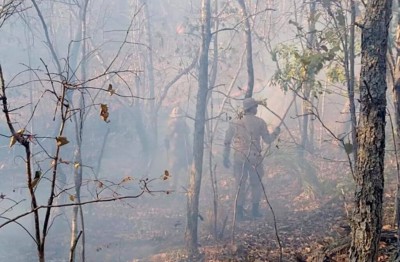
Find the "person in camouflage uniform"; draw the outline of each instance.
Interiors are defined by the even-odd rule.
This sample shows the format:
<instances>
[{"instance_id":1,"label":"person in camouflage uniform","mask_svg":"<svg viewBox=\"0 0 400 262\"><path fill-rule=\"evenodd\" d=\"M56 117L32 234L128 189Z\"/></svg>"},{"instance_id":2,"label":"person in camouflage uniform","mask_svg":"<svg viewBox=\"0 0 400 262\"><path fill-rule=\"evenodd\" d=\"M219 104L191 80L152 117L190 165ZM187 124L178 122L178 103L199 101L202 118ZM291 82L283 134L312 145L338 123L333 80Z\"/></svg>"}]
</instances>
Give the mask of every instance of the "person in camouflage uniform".
<instances>
[{"instance_id":1,"label":"person in camouflage uniform","mask_svg":"<svg viewBox=\"0 0 400 262\"><path fill-rule=\"evenodd\" d=\"M233 171L236 183L236 187L239 191L237 202L237 219L241 221L244 217L245 186L247 179L249 181L252 197L252 215L254 218L261 217L259 210L259 204L262 194L262 189L260 181L264 174L262 150L261 143L261 139L268 144L272 143L281 131L278 126L271 135L267 128L266 122L262 119L256 116L257 112L258 102L252 98L246 98L243 102L244 115L240 118L232 121L225 135L224 144L224 165L227 169L231 165L229 160L231 147L234 151L234 156ZM243 175L242 182L240 181Z\"/></svg>"},{"instance_id":2,"label":"person in camouflage uniform","mask_svg":"<svg viewBox=\"0 0 400 262\"><path fill-rule=\"evenodd\" d=\"M190 130L185 120L185 115L179 107L175 107L170 114L167 126L167 134L165 140L165 144L167 151L167 155L169 171L171 175L170 179L173 186L175 190L180 186L186 187L187 185L188 176L182 176L182 172L183 173L187 172L192 162L192 156L190 144L189 140L190 134Z\"/></svg>"}]
</instances>

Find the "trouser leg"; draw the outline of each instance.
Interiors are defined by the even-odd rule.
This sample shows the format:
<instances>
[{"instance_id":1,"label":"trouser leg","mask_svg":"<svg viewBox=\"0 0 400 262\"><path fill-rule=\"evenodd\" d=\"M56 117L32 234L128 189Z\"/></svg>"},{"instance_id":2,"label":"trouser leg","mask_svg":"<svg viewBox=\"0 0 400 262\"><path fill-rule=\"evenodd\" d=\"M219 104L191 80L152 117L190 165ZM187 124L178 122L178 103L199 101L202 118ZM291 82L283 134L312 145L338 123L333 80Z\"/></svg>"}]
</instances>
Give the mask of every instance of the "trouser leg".
<instances>
[{"instance_id":1,"label":"trouser leg","mask_svg":"<svg viewBox=\"0 0 400 262\"><path fill-rule=\"evenodd\" d=\"M260 217L261 215L259 211L259 203L261 199L262 193L263 195L262 184L262 178L264 173L263 168L261 164L254 167L252 167L250 177L250 184L252 195L252 213L253 217Z\"/></svg>"},{"instance_id":2,"label":"trouser leg","mask_svg":"<svg viewBox=\"0 0 400 262\"><path fill-rule=\"evenodd\" d=\"M263 194L261 182L264 174L263 166L261 164L254 167L251 167L251 174L249 174L250 185L252 194L252 203L259 203L261 199L262 194Z\"/></svg>"},{"instance_id":3,"label":"trouser leg","mask_svg":"<svg viewBox=\"0 0 400 262\"><path fill-rule=\"evenodd\" d=\"M237 190L239 190L238 196L237 199L237 206L243 207L245 199L245 188L246 182L248 175L248 170L247 166L244 161L235 160L234 165L234 174L236 185L235 189L235 194L237 194Z\"/></svg>"}]
</instances>

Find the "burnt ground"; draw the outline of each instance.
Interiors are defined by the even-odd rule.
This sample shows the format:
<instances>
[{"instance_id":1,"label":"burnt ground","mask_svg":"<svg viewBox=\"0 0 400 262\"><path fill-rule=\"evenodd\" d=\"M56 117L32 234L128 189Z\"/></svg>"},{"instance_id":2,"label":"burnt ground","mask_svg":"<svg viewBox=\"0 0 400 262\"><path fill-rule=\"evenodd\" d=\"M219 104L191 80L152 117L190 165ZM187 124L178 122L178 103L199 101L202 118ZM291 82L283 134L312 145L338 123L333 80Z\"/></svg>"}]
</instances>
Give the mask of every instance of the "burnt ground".
<instances>
[{"instance_id":1,"label":"burnt ground","mask_svg":"<svg viewBox=\"0 0 400 262\"><path fill-rule=\"evenodd\" d=\"M218 176L218 240L213 236L212 201L212 191L207 174L203 179L199 224L199 237L201 256L201 261L278 261L281 255L283 261L315 261L315 254L349 236L348 214L351 209L352 183L346 162L325 161L312 166L313 172L319 179L317 184L308 176L301 175L298 169L281 165L278 158L276 165L270 165L263 180L265 185L268 200L275 214L275 221L271 210L265 199L261 202L261 210L266 215L263 219L238 222L232 231L233 203L233 189L234 182L228 170L217 168ZM185 226L186 198L184 190L178 190L182 192L145 194L139 198L105 203L99 203L84 207L85 221L85 236L87 261L188 261L184 251L185 242L184 238ZM66 209L57 218L51 230L47 245L48 261L67 261L69 245L69 225L70 209ZM21 238L2 239L1 244L9 253L0 256L3 261L36 261L34 246L29 244L30 239L23 235ZM394 196L395 180L394 176L387 176L385 196L385 230L392 230L391 222L393 213L392 205ZM383 241L380 261L389 261L390 252L393 248ZM332 255L332 260L324 261L346 261L346 247ZM150 187L155 190L169 188L165 181L158 180ZM15 243L20 243L20 248L15 249ZM127 175L121 172L121 179Z\"/></svg>"}]
</instances>

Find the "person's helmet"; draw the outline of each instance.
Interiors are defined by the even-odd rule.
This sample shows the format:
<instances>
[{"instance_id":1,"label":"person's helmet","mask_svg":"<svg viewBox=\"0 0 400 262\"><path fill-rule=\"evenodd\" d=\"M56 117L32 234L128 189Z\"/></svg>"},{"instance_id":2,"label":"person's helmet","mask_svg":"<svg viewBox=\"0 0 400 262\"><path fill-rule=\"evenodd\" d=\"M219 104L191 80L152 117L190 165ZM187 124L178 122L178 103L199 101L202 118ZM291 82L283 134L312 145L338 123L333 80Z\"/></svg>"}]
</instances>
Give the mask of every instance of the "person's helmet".
<instances>
[{"instance_id":1,"label":"person's helmet","mask_svg":"<svg viewBox=\"0 0 400 262\"><path fill-rule=\"evenodd\" d=\"M183 117L184 116L184 112L179 107L175 107L175 109L174 107L170 114L170 117L173 118Z\"/></svg>"},{"instance_id":2,"label":"person's helmet","mask_svg":"<svg viewBox=\"0 0 400 262\"><path fill-rule=\"evenodd\" d=\"M245 98L243 101L243 109L246 111L254 107L257 107L259 103L253 98L251 97L249 98Z\"/></svg>"}]
</instances>

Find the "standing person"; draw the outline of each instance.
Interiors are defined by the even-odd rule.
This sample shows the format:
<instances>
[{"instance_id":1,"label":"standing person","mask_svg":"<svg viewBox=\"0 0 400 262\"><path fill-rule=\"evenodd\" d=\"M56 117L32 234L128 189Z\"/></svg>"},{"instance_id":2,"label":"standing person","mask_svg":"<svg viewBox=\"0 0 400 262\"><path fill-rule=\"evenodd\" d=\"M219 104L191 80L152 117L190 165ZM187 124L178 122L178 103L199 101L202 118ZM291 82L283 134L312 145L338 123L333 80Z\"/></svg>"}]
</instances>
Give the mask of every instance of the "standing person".
<instances>
[{"instance_id":1,"label":"standing person","mask_svg":"<svg viewBox=\"0 0 400 262\"><path fill-rule=\"evenodd\" d=\"M168 122L167 133L165 140L165 144L167 151L167 155L169 170L171 177L172 185L175 190L180 186L187 187L188 177L187 172L191 164L192 160L191 146L189 142L190 130L185 120L185 116L183 112L179 107L175 107L171 112Z\"/></svg>"},{"instance_id":2,"label":"standing person","mask_svg":"<svg viewBox=\"0 0 400 262\"><path fill-rule=\"evenodd\" d=\"M257 112L258 102L252 98L244 98L243 105L244 115L240 118L233 121L226 132L224 142L224 167L230 168L230 149L233 148L234 152L234 157L233 170L236 183L236 187L239 191L237 202L237 219L242 221L244 217L245 187L246 182L249 178L249 182L252 196L252 215L254 218L261 217L259 210L259 204L262 193L262 189L260 179L264 174L263 166L262 162L263 160L261 144L261 139L268 144L272 143L281 131L278 126L271 135L267 128L266 122L262 119L256 116ZM242 175L243 178L241 183Z\"/></svg>"}]
</instances>

